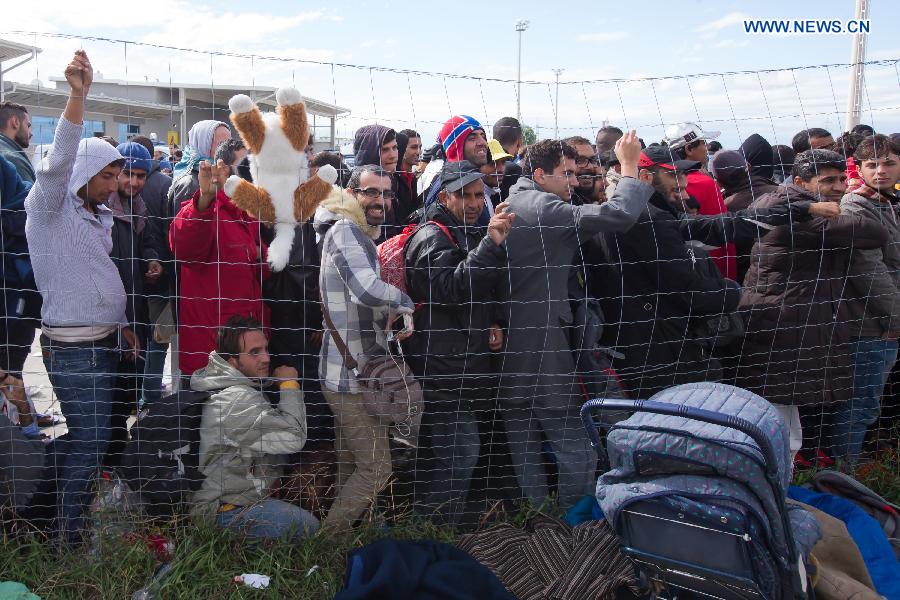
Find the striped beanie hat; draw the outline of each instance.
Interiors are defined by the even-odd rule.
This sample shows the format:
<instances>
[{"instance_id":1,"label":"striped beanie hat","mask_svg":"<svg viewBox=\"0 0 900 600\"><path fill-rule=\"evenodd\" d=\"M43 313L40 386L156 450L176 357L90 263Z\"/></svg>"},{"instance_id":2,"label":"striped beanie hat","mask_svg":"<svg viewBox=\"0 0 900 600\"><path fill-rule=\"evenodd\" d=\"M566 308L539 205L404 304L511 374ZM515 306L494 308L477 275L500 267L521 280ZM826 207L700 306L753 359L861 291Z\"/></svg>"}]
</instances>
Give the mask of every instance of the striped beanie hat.
<instances>
[{"instance_id":1,"label":"striped beanie hat","mask_svg":"<svg viewBox=\"0 0 900 600\"><path fill-rule=\"evenodd\" d=\"M470 133L476 130L485 130L476 119L466 115L457 115L450 118L443 126L438 135L438 139L442 144L447 161L452 162L465 160L463 153L463 149L466 138Z\"/></svg>"}]
</instances>

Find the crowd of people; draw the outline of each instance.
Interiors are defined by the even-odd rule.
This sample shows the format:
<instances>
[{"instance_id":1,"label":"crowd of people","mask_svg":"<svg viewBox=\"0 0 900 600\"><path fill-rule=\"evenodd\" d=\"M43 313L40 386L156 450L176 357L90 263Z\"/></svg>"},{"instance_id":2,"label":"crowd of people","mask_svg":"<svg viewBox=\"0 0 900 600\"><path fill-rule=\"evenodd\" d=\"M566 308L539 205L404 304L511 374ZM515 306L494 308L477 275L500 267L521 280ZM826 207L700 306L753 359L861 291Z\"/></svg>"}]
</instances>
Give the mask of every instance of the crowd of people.
<instances>
[{"instance_id":1,"label":"crowd of people","mask_svg":"<svg viewBox=\"0 0 900 600\"><path fill-rule=\"evenodd\" d=\"M473 497L524 498L538 506L552 496L564 510L595 488L598 460L578 416L584 400L598 396L645 398L681 382L718 381L750 389L776 405L788 425L797 462L858 461L898 351L900 296L900 225L897 213L900 139L860 126L834 140L825 129L803 129L787 148L754 133L736 149L721 149L715 133L688 122L671 126L660 142L647 145L633 132L605 126L593 138L545 139L526 145L519 121L504 116L489 131L473 116L450 117L429 149L416 131L371 124L355 132L353 169L335 152L309 153L310 172L331 164L339 181L310 221L297 225L288 266L276 272L265 261L271 230L233 204L223 188L231 174L252 180L252 158L227 122L207 120L194 124L171 177L163 172L152 141L139 136L120 144L83 135L84 102L94 74L86 53L78 50L64 72L71 91L48 154L35 166L27 160L31 123L25 106L0 104L0 177L3 208L3 390L19 427L40 436L35 410L23 393L22 369L38 328L44 363L68 429L68 442L59 463L59 532L73 545L81 538L91 478L99 466L114 467L128 436L127 419L162 402L164 361L171 348L175 387L208 393L200 429L199 465L205 480L193 499L192 515L261 537L346 531L361 519L397 474L392 452L399 445L412 449L412 506L435 520L464 527ZM421 387L424 407L404 433L367 410L354 363L387 354L405 362ZM327 514L316 515L278 496L285 457L314 449L332 457L336 480ZM379 244L392 240L402 250L406 280L395 286L382 279Z\"/></svg>"}]
</instances>

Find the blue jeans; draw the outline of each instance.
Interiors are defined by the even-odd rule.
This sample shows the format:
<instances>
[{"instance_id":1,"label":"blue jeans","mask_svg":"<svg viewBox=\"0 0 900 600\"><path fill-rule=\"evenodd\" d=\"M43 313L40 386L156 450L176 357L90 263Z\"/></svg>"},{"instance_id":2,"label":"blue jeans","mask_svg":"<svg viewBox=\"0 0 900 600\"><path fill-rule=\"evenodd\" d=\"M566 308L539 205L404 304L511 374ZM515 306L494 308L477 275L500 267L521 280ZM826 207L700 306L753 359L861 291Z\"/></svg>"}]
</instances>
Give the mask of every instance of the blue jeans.
<instances>
[{"instance_id":1,"label":"blue jeans","mask_svg":"<svg viewBox=\"0 0 900 600\"><path fill-rule=\"evenodd\" d=\"M217 513L215 522L220 526L233 530L252 538L279 538L286 537L296 542L314 534L319 528L319 521L312 514L297 506L277 499L267 498L252 505L238 507L231 510Z\"/></svg>"},{"instance_id":2,"label":"blue jeans","mask_svg":"<svg viewBox=\"0 0 900 600\"><path fill-rule=\"evenodd\" d=\"M832 443L832 455L836 458L841 458L854 465L858 462L867 430L877 420L880 410L880 399L888 377L898 355L898 341L869 337L854 337L850 349L854 357L854 387L852 400L837 405L834 416L831 433Z\"/></svg>"},{"instance_id":3,"label":"blue jeans","mask_svg":"<svg viewBox=\"0 0 900 600\"><path fill-rule=\"evenodd\" d=\"M161 397L162 393L162 387L163 373L165 365L165 360L169 345L156 342L151 335L148 340L147 344L141 402L142 406L158 401Z\"/></svg>"},{"instance_id":4,"label":"blue jeans","mask_svg":"<svg viewBox=\"0 0 900 600\"><path fill-rule=\"evenodd\" d=\"M75 346L59 346L42 336L44 364L66 420L68 431L68 440L64 457L58 469L58 481L60 527L66 541L76 545L80 540L83 524L83 512L90 502L89 484L106 452L110 434L113 388L119 356L118 350L107 340Z\"/></svg>"}]
</instances>

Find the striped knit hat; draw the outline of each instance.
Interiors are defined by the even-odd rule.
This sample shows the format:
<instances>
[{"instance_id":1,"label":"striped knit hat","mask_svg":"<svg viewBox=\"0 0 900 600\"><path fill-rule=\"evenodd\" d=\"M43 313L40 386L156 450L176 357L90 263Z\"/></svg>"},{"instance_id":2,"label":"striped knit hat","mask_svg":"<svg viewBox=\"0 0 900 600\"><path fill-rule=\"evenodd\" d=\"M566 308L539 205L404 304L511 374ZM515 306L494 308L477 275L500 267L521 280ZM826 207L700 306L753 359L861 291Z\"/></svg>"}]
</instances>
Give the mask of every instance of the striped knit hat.
<instances>
[{"instance_id":1,"label":"striped knit hat","mask_svg":"<svg viewBox=\"0 0 900 600\"><path fill-rule=\"evenodd\" d=\"M476 130L484 130L480 123L472 117L465 115L458 115L450 118L443 126L438 135L438 139L441 143L448 161L453 162L465 160L463 153L463 149L466 138L470 133Z\"/></svg>"}]
</instances>

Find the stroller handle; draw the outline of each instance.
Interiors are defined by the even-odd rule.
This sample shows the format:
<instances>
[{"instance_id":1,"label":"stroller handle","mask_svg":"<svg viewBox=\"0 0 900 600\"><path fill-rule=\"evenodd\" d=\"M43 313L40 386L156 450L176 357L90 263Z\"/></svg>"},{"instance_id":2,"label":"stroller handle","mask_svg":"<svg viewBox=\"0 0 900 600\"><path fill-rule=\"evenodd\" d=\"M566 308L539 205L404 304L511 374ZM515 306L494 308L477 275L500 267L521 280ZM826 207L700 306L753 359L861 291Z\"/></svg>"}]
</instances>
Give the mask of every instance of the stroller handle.
<instances>
[{"instance_id":1,"label":"stroller handle","mask_svg":"<svg viewBox=\"0 0 900 600\"><path fill-rule=\"evenodd\" d=\"M777 462L774 450L770 441L764 432L754 424L744 419L731 415L727 415L699 408L641 399L636 400L596 398L588 401L583 405L580 412L582 420L590 438L591 443L598 452L602 452L602 442L592 415L592 411L629 411L651 413L685 418L721 426L739 431L750 437L758 446L763 456L766 475L777 478Z\"/></svg>"}]
</instances>

